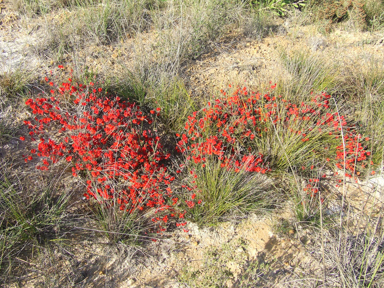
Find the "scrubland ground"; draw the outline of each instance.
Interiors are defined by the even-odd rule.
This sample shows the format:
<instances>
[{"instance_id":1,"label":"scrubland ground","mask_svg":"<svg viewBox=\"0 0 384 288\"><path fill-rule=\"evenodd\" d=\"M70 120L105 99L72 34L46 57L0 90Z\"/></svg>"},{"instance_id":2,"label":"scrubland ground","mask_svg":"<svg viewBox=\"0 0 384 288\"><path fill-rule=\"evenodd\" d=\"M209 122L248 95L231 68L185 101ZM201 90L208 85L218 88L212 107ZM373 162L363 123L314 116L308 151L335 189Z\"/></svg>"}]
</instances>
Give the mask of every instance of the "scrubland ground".
<instances>
[{"instance_id":1,"label":"scrubland ground","mask_svg":"<svg viewBox=\"0 0 384 288\"><path fill-rule=\"evenodd\" d=\"M384 2L376 0L324 1L178 0L5 0L0 3L0 155L0 279L3 287L384 287L384 233L382 224L384 193L383 163L384 143ZM37 145L27 137L30 130L23 124L37 117L25 103L29 99L58 95L59 87L69 76L72 82L102 88L99 97L119 97L140 106L144 112L161 110L155 131L170 154L169 171L183 163L186 170L171 174L175 177L173 191L180 201L179 211L186 211L187 224L177 228L173 221L164 233L152 233L151 209L132 214L100 198L84 197L91 176L85 173L73 174L71 158L56 162L46 171L35 169L43 160L43 156L27 158ZM180 140L182 134L190 136L185 125L203 113L217 108L238 115L234 109L246 109L246 102L215 102L234 93L248 98L252 91L273 97L289 106L269 112L257 137L235 143L230 157L245 156L244 151L263 155L262 166L254 174L245 166L234 171L221 159L207 157L206 162L187 161L188 153L198 146L189 146L182 154L173 151ZM323 102L327 113L304 116L290 127L291 111L317 101L314 95L331 95ZM326 125L316 135L312 126L332 116L335 130ZM53 128L43 130L50 139L58 139L67 132ZM74 100L70 96L60 101L69 112ZM196 184L197 191L192 198L201 199L203 204L191 203L190 195ZM268 109L271 102L265 100L259 108ZM221 134L220 129L207 138ZM310 136L299 136L304 130ZM279 116L272 123L274 112Z\"/></svg>"}]
</instances>

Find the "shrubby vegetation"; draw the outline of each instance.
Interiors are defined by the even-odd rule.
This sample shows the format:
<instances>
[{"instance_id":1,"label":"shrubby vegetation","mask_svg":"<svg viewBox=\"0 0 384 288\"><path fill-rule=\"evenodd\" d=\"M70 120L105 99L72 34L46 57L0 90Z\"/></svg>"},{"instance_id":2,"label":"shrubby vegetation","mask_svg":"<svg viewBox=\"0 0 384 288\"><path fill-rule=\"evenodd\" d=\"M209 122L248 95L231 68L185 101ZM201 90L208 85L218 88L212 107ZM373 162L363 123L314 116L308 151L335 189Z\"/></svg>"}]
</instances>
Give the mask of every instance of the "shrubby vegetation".
<instances>
[{"instance_id":1,"label":"shrubby vegetation","mask_svg":"<svg viewBox=\"0 0 384 288\"><path fill-rule=\"evenodd\" d=\"M0 179L0 268L4 282L13 281L18 274L12 274L17 259L24 259L38 247L47 245L79 226L68 209L78 201L85 201L87 207L82 210L78 217L95 225L87 228L107 235L111 243L142 244L148 240L156 241L169 231L185 227L189 221L208 226L252 212L261 214L280 209L283 203L289 203L296 217L295 222L317 232L322 253L320 257L326 277L318 281L329 286L339 282L348 287L379 287L384 282L383 237L379 215L364 215L378 222L373 229L367 220L357 233L351 232L344 218L347 211L345 190L347 182L361 183L373 175L382 173L384 134L383 118L384 68L374 59L361 72L349 66L339 70L338 63L325 62L319 55L305 51L281 51L280 56L281 65L292 78L279 78L267 88L236 86L223 87L216 95L190 95L183 70L193 61L214 50L217 43L230 33L238 33L237 37L250 36L249 27L257 31L258 40L276 32L273 23L300 13L303 25L313 24L324 36L338 28L370 32L383 31L384 3L375 0L325 1L295 1L275 0L261 1L179 0L85 1L15 0L12 5L21 15L36 19L59 14L64 17L48 24L46 39L35 51L56 63L50 74L32 77L30 73L20 70L0 75L2 110L21 105L30 114L16 132L5 122L0 125L0 145L18 141L18 153L2 157ZM135 40L139 52L142 34L156 34L154 42L144 53L138 53L131 68L119 78L87 70L83 72L65 61L70 54L89 45L111 46L128 37ZM336 194L341 200L339 214L326 213L325 208ZM250 287L259 280L247 274ZM193 279L180 276L181 281L193 285Z\"/></svg>"}]
</instances>

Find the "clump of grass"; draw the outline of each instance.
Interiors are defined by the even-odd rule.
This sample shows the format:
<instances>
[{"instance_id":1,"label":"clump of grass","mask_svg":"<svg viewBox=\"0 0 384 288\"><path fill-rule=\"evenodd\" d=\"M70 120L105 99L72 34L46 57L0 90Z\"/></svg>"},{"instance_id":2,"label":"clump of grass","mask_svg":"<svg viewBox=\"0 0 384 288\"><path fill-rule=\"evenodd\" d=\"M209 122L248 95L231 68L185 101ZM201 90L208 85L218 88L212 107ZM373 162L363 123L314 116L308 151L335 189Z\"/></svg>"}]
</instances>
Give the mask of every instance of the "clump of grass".
<instances>
[{"instance_id":1,"label":"clump of grass","mask_svg":"<svg viewBox=\"0 0 384 288\"><path fill-rule=\"evenodd\" d=\"M104 86L106 91L112 95L118 95L124 99L137 103L148 111L152 109L161 108L162 113L159 119L161 123L161 129L165 134L172 135L179 132L183 129L185 122L190 114L198 108L198 104L196 100L192 98L180 77L171 75L167 78L161 72L161 68L158 70L153 69L146 74L135 73L136 69L128 70L122 75L118 77L106 79Z\"/></svg>"},{"instance_id":2,"label":"clump of grass","mask_svg":"<svg viewBox=\"0 0 384 288\"><path fill-rule=\"evenodd\" d=\"M59 9L91 8L100 4L105 5L128 5L140 7L141 6L147 9L151 9L164 7L167 1L161 0L136 0L132 1L128 0L119 1L113 0L12 0L13 7L17 10L30 16L35 16L44 15Z\"/></svg>"},{"instance_id":3,"label":"clump of grass","mask_svg":"<svg viewBox=\"0 0 384 288\"><path fill-rule=\"evenodd\" d=\"M183 186L191 196L186 200L189 208L194 208L191 213L203 214L218 213L206 218L212 218L231 210L231 206L237 206L238 210L247 210L248 202L243 200L254 193L252 203L262 203L261 207L267 207L262 199L272 199L260 190L248 190L247 186L242 186L243 181L252 182L251 173L269 174L278 178L287 173L293 173L297 189L313 202L311 196L315 199L319 189L320 178L325 178L323 169L332 169L334 164L340 165L340 154L339 125L346 125L345 121L332 111L329 101L331 96L325 94L313 96L310 103L304 102L294 104L272 93L262 96L258 93L250 91L245 88L238 88L229 98L223 90L224 97L211 102L205 107L189 116L184 128L184 133L179 135L178 150L183 153L187 160L187 171L191 174L189 182ZM356 167L351 164L354 160L347 156L349 173L357 173ZM305 178L305 184L301 186L300 178L295 177L296 173ZM261 187L260 184L252 184L252 187ZM202 206L195 205L197 200L197 204L206 203ZM305 210L306 214L312 213Z\"/></svg>"},{"instance_id":4,"label":"clump of grass","mask_svg":"<svg viewBox=\"0 0 384 288\"><path fill-rule=\"evenodd\" d=\"M187 178L182 186L187 188L194 187L192 196L190 196L192 200L196 198L199 202L189 212L187 216L190 220L200 225L215 224L224 219L229 217L243 216L249 213L257 213L264 212L272 207L275 203L276 197L272 195L276 192L271 182L265 175L248 173L245 169L236 172L223 166L223 162L212 159L206 161L204 167L196 165L190 165L190 170L194 172Z\"/></svg>"},{"instance_id":5,"label":"clump of grass","mask_svg":"<svg viewBox=\"0 0 384 288\"><path fill-rule=\"evenodd\" d=\"M79 7L83 7L87 6L96 5L102 2L104 0L55 0L13 0L12 3L15 9L23 13L30 15L30 16L43 15L58 9L62 8Z\"/></svg>"},{"instance_id":6,"label":"clump of grass","mask_svg":"<svg viewBox=\"0 0 384 288\"><path fill-rule=\"evenodd\" d=\"M151 108L160 107L162 110L162 116L160 120L162 120L164 132L168 134L174 134L180 132L183 128L188 116L196 109L196 104L186 89L181 79L176 78L170 81L165 81L157 87L152 87L147 96L145 104Z\"/></svg>"},{"instance_id":7,"label":"clump of grass","mask_svg":"<svg viewBox=\"0 0 384 288\"><path fill-rule=\"evenodd\" d=\"M317 227L319 226L319 218L320 214L319 199L318 195L310 193L309 196L307 190L304 190L308 181L304 180L307 177L300 177L301 176L298 172L294 171L293 172L282 175L280 179L283 189L287 195L291 202L290 208L291 208L295 216L295 220L299 223Z\"/></svg>"},{"instance_id":8,"label":"clump of grass","mask_svg":"<svg viewBox=\"0 0 384 288\"><path fill-rule=\"evenodd\" d=\"M50 53L54 52L59 58L79 47L84 47L88 43L105 44L109 44L119 40L123 37L132 36L147 30L151 27L152 23L151 16L153 12L147 8L148 4L146 0L132 1L124 0L126 1L105 1L101 4L84 7L78 7L68 11L61 11L62 20L47 23L48 37L39 49Z\"/></svg>"},{"instance_id":9,"label":"clump of grass","mask_svg":"<svg viewBox=\"0 0 384 288\"><path fill-rule=\"evenodd\" d=\"M95 221L100 230L91 228L86 228L91 231L100 232L106 235L111 243L115 244L119 243L123 243L131 245L137 245L143 241L148 241L153 238L144 235L144 230L149 231L151 230L149 228L155 226L151 223L148 220L150 216L144 214L140 215L136 212L132 213L128 213L127 211L121 211L118 207L118 202L111 206L100 205L99 203L93 203L95 204L92 210Z\"/></svg>"},{"instance_id":10,"label":"clump of grass","mask_svg":"<svg viewBox=\"0 0 384 288\"><path fill-rule=\"evenodd\" d=\"M365 12L366 16L366 19L368 26L372 31L376 31L381 30L384 28L384 4L382 1L374 0L366 0L365 4L363 8Z\"/></svg>"},{"instance_id":11,"label":"clump of grass","mask_svg":"<svg viewBox=\"0 0 384 288\"><path fill-rule=\"evenodd\" d=\"M318 93L331 90L334 88L337 83L336 78L338 74L338 70L335 66L325 62L325 60L314 54L309 53L306 51L299 51L295 50L290 52L286 51L280 51L280 57L283 65L289 74L290 78L283 78L278 81L276 91L291 100L297 99L300 100L304 100L311 95L311 92Z\"/></svg>"},{"instance_id":12,"label":"clump of grass","mask_svg":"<svg viewBox=\"0 0 384 288\"><path fill-rule=\"evenodd\" d=\"M33 186L37 188L34 192L31 185L25 186L26 179L20 179L20 177L12 176L8 168L10 164L2 160L1 167L0 191L0 266L1 276L5 279L10 276L14 265L15 257L19 257L23 258L23 251L29 250L31 244L42 244L55 236L56 232L68 224L65 222L66 216L64 212L70 197L69 194L56 195L53 187L43 185L43 184Z\"/></svg>"},{"instance_id":13,"label":"clump of grass","mask_svg":"<svg viewBox=\"0 0 384 288\"><path fill-rule=\"evenodd\" d=\"M321 268L316 275L311 274L303 275L302 283L299 287L307 287L309 279L314 278L318 278L318 284L329 287L337 286L346 287L382 287L384 284L384 254L383 250L384 242L384 235L382 227L382 217L376 217L370 218L369 215L358 215L351 207L341 211L346 219L342 226L338 224L329 222L325 224L322 230L312 230L314 237L312 238L315 242L314 246L316 250L310 250L311 254L321 263Z\"/></svg>"},{"instance_id":14,"label":"clump of grass","mask_svg":"<svg viewBox=\"0 0 384 288\"><path fill-rule=\"evenodd\" d=\"M157 46L157 55L168 62L175 59L181 64L188 59L195 59L209 49L210 43L220 38L227 30L231 25L238 24L241 20L243 9L243 4L230 1L200 1L192 0L186 1L174 0L169 2L167 9L163 14L157 14L158 17L154 18L154 23L157 30L160 31Z\"/></svg>"},{"instance_id":15,"label":"clump of grass","mask_svg":"<svg viewBox=\"0 0 384 288\"><path fill-rule=\"evenodd\" d=\"M384 135L383 125L384 121L383 115L384 109L383 103L381 100L384 95L384 68L374 56L357 70L355 64L347 65L343 72L337 80L339 84L334 90L334 94L341 98L345 104L344 110L349 110L350 118L354 120L360 128L361 132L371 138L369 149L373 152L372 158L375 163L380 163L383 155Z\"/></svg>"},{"instance_id":16,"label":"clump of grass","mask_svg":"<svg viewBox=\"0 0 384 288\"><path fill-rule=\"evenodd\" d=\"M241 23L244 36L256 39L260 41L263 38L267 36L272 32L279 32L275 29L279 26L273 24L273 18L270 14L262 13L260 11L256 11L245 17L243 24Z\"/></svg>"},{"instance_id":17,"label":"clump of grass","mask_svg":"<svg viewBox=\"0 0 384 288\"><path fill-rule=\"evenodd\" d=\"M23 97L29 90L28 85L32 82L32 77L30 73L18 69L12 72L7 72L1 75L0 76L0 94L2 97L3 102L8 99L17 98Z\"/></svg>"},{"instance_id":18,"label":"clump of grass","mask_svg":"<svg viewBox=\"0 0 384 288\"><path fill-rule=\"evenodd\" d=\"M231 25L239 23L243 5L231 2L211 1L201 2L194 0L187 1L173 0L166 3L153 1L150 4L147 0L131 1L106 1L99 5L75 8L68 12L62 14L63 20L51 23L47 27L50 36L45 45L45 50L54 50L60 55L70 52L76 47L83 46L88 42L105 44L109 44L128 36L133 37L139 33L155 28L157 32L157 38L155 52L158 64L167 66L171 63L176 66L176 71L184 61L191 58L195 59L208 49L211 42L221 37Z\"/></svg>"},{"instance_id":19,"label":"clump of grass","mask_svg":"<svg viewBox=\"0 0 384 288\"><path fill-rule=\"evenodd\" d=\"M346 287L382 287L384 284L384 253L382 250L384 243L384 234L380 230L378 235L373 235L366 232L355 236L346 234L341 238L341 245L338 244L340 230L335 235L328 238L330 245L326 245L326 258L328 271L326 272L328 283L342 283Z\"/></svg>"}]
</instances>

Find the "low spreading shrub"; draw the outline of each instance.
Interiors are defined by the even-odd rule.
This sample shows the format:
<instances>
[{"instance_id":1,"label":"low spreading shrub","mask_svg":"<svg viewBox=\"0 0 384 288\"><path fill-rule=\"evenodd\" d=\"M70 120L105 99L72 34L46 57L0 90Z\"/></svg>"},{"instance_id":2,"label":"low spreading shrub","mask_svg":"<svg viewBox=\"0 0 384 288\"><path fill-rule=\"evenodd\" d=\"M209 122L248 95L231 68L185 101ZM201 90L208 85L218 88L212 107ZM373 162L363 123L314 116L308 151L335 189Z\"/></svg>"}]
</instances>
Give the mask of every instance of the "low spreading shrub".
<instances>
[{"instance_id":1,"label":"low spreading shrub","mask_svg":"<svg viewBox=\"0 0 384 288\"><path fill-rule=\"evenodd\" d=\"M302 205L309 203L313 205L313 199L318 193L323 181L340 181L344 177L340 171L347 177L356 179L373 163L370 159L371 154L367 149L367 139L358 133L356 127L348 123L345 116L340 115L336 105L332 105L331 96L325 93L314 95L309 103L296 103L286 100L280 95L274 95L273 90L277 86L273 84L271 91L264 95L254 92L248 91L246 87L236 89L233 94L228 96L226 91L221 91L224 97L208 103L206 107L192 114L185 125L185 133L176 135L179 137L177 150L185 155L188 164L183 166L190 172L185 174L195 177L184 185L188 192L200 200L203 195L202 204L213 196L221 186L222 179L215 185L211 185L210 193L206 193L207 185L199 185L215 178L211 168L202 169L214 160L220 162L221 168L234 170L235 172L262 173L278 179L282 175L290 174L296 181L296 188L300 190L298 194L303 194L310 198L308 201L299 196L298 201ZM194 206L196 201L189 199L189 206ZM207 171L212 174L206 178Z\"/></svg>"},{"instance_id":2,"label":"low spreading shrub","mask_svg":"<svg viewBox=\"0 0 384 288\"><path fill-rule=\"evenodd\" d=\"M102 204L108 206L119 205L120 209L132 213L154 207L154 213L162 212L162 217L153 217L152 221L161 223L168 222L168 213L175 217L174 205L178 202L176 198L172 198L172 192L170 185L174 178L168 171L167 162L170 156L163 147L159 132L156 128L156 120L160 115L160 108L150 111L147 116L140 107L134 103L123 101L118 97L109 97L103 94L103 88L96 88L92 82L87 85L73 83L71 78L66 82L57 87L46 76L45 80L52 87L50 91L51 95L27 100L26 104L35 116L31 121L24 121L30 130L29 135L36 148L31 150L31 155L25 157L25 162L31 161L36 157L43 162L36 167L41 170L47 170L57 163L67 162L72 168L72 177L81 177L86 184L85 198L94 198ZM55 137L51 131L56 131Z\"/></svg>"},{"instance_id":3,"label":"low spreading shrub","mask_svg":"<svg viewBox=\"0 0 384 288\"><path fill-rule=\"evenodd\" d=\"M320 95L314 95L310 103L303 102L296 104L272 93L264 94L249 92L246 87L234 91L232 96L220 99L216 99L214 103L209 102L208 106L190 116L185 126L185 133L176 135L182 139L178 142L178 151L188 154L187 159L197 163L204 163L207 157L214 155L223 162L222 166L234 165L236 170L247 162L246 171L266 173L272 170L285 170L289 169L302 170L303 165L314 168L323 161L335 164L341 169L345 166L349 177L360 174L360 168L365 167L371 153L365 149L368 138L363 138L354 127L347 123L345 116L339 114L332 105L330 100L331 96L324 93ZM225 97L227 92L222 91ZM332 165L328 165L331 170Z\"/></svg>"},{"instance_id":4,"label":"low spreading shrub","mask_svg":"<svg viewBox=\"0 0 384 288\"><path fill-rule=\"evenodd\" d=\"M309 103L295 103L273 94L274 85L269 93L264 95L241 88L236 89L230 97L222 90L223 97L192 113L185 124L185 133L175 135L179 138L175 151L165 149L162 143L159 121L161 109L157 108L146 113L136 104L106 94L91 82L87 85L73 83L71 78L58 87L46 77L47 84L51 86L50 95L25 101L35 117L25 123L30 130L29 135L35 146L24 160L28 162L36 158L42 161L36 167L44 171L56 164L66 162L72 169L72 175L83 180L86 187L85 198L95 198L104 207L118 207L129 214L150 211L152 221L158 224L158 232L164 231L173 216L178 227L186 224L176 218L183 219L188 209L196 208L196 213L208 219L216 219L230 211L236 210L244 212L257 208L270 206L271 202L262 200L269 197L264 193L271 187L260 188L265 178L250 176L254 173L264 174L275 179L290 172L295 178L299 190L304 191L310 199L316 196L323 180L333 180L339 176L335 166L350 178L359 176L370 163L370 153L366 148L368 139L358 134L355 127L351 126L331 102L331 96L326 94L314 95ZM182 156L175 170L170 157L172 152L178 151ZM180 209L180 203L185 203L185 209ZM252 189L253 184L261 189Z\"/></svg>"}]
</instances>

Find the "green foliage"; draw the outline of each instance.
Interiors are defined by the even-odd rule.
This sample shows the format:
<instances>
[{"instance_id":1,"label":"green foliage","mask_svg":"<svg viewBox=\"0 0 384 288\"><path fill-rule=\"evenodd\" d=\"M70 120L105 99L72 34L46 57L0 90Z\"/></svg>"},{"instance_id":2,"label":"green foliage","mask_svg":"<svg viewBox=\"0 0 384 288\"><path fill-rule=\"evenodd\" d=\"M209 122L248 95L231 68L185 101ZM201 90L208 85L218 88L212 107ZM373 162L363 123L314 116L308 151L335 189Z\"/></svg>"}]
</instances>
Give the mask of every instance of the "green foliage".
<instances>
[{"instance_id":1,"label":"green foliage","mask_svg":"<svg viewBox=\"0 0 384 288\"><path fill-rule=\"evenodd\" d=\"M362 133L371 139L369 148L372 152L372 159L374 163L379 163L383 160L384 134L384 105L382 100L384 96L384 68L376 57L373 57L358 69L353 63L345 67L345 71L337 79L338 84L334 89L334 94L343 99L345 105L352 113L349 114L350 118L358 124Z\"/></svg>"},{"instance_id":2,"label":"green foliage","mask_svg":"<svg viewBox=\"0 0 384 288\"><path fill-rule=\"evenodd\" d=\"M0 122L0 145L3 145L5 143L14 136L14 130L7 126L2 122Z\"/></svg>"},{"instance_id":3,"label":"green foliage","mask_svg":"<svg viewBox=\"0 0 384 288\"><path fill-rule=\"evenodd\" d=\"M4 98L1 100L12 99L10 98L20 97L24 96L29 90L29 85L32 80L31 73L25 72L19 69L12 72L5 73L0 76L0 95Z\"/></svg>"},{"instance_id":4,"label":"green foliage","mask_svg":"<svg viewBox=\"0 0 384 288\"><path fill-rule=\"evenodd\" d=\"M62 8L77 7L82 7L96 5L104 1L102 0L13 0L13 4L15 8L19 10L20 12L25 13L31 16L39 15L43 15L55 10Z\"/></svg>"},{"instance_id":5,"label":"green foliage","mask_svg":"<svg viewBox=\"0 0 384 288\"><path fill-rule=\"evenodd\" d=\"M277 83L276 92L280 93L292 101L297 100L308 100L312 92L315 93L319 93L326 90L331 92L337 83L338 70L336 66L331 64L326 63L323 59L316 55L312 54L307 51L293 51L289 52L282 50L280 53L280 57L284 66L289 73L291 77L282 79Z\"/></svg>"},{"instance_id":6,"label":"green foliage","mask_svg":"<svg viewBox=\"0 0 384 288\"><path fill-rule=\"evenodd\" d=\"M10 180L3 174L0 181L0 268L4 274L11 273L13 258L17 255L25 248L28 243L43 243L54 236L56 231L60 230L60 227L65 225L63 220L65 217L64 211L67 205L70 195L53 196L53 189L47 187L35 194L26 195L24 190L19 191L20 187L15 182Z\"/></svg>"},{"instance_id":7,"label":"green foliage","mask_svg":"<svg viewBox=\"0 0 384 288\"><path fill-rule=\"evenodd\" d=\"M293 8L299 9L306 6L305 5L306 0L253 0L249 2L249 4L253 9L258 9L267 10L278 16L286 16L286 13L291 9L295 9Z\"/></svg>"},{"instance_id":8,"label":"green foliage","mask_svg":"<svg viewBox=\"0 0 384 288\"><path fill-rule=\"evenodd\" d=\"M152 22L151 17L152 11L147 9L148 4L145 0L133 1L126 0L124 1L106 1L101 5L95 5L84 7L78 7L69 11L63 12L61 21L51 23L47 26L48 36L46 40L40 45L39 49L42 53L53 54L60 63L63 59L64 55L73 51L76 47L83 46L87 43L94 43L106 45L110 44L119 40L123 37L133 36L144 31L148 31Z\"/></svg>"},{"instance_id":9,"label":"green foliage","mask_svg":"<svg viewBox=\"0 0 384 288\"><path fill-rule=\"evenodd\" d=\"M154 74L140 76L132 71L127 71L125 75L116 79L108 79L105 86L108 93L113 95L117 95L128 100L133 101L148 109L152 109L161 108L162 113L160 119L162 124L160 128L167 134L174 134L180 131L183 127L188 116L197 108L196 100L192 99L181 79L177 77L167 79L163 78L157 79L155 68L149 72Z\"/></svg>"},{"instance_id":10,"label":"green foliage","mask_svg":"<svg viewBox=\"0 0 384 288\"><path fill-rule=\"evenodd\" d=\"M382 29L384 24L384 3L379 0L343 0L339 1L333 0L319 0L315 1L312 1L308 10L313 12L316 16L316 20L325 21L325 32L330 32L334 25L338 23L347 22L347 21L355 28L362 30L369 29L373 31Z\"/></svg>"},{"instance_id":11,"label":"green foliage","mask_svg":"<svg viewBox=\"0 0 384 288\"><path fill-rule=\"evenodd\" d=\"M186 89L183 82L177 78L173 80L160 83L157 87L152 87L145 103L148 106L153 108L160 107L162 112L161 119L164 131L168 134L172 133L173 134L181 131L188 117L196 108L196 104Z\"/></svg>"},{"instance_id":12,"label":"green foliage","mask_svg":"<svg viewBox=\"0 0 384 288\"><path fill-rule=\"evenodd\" d=\"M201 204L196 204L193 209L190 209L187 215L192 221L201 225L214 224L222 220L226 217L232 217L246 213L264 211L272 206L275 199L273 186L269 180L261 174L246 172L245 169L238 172L232 170L227 167L222 167L221 162L213 159L207 159L204 167L190 163L190 169L194 171L195 176L191 176L186 179L186 184L192 187L197 186L196 191L196 199L202 200Z\"/></svg>"},{"instance_id":13,"label":"green foliage","mask_svg":"<svg viewBox=\"0 0 384 288\"><path fill-rule=\"evenodd\" d=\"M129 213L126 211L121 211L118 204L116 203L111 207L107 207L104 205L100 205L95 203L95 206L93 210L93 214L96 218L96 222L101 229L101 231L104 231L106 235L111 242L115 244L120 242L125 243L131 245L137 245L141 232L142 234L145 226L147 230L150 224L144 215L138 215L137 211L133 213Z\"/></svg>"}]
</instances>

